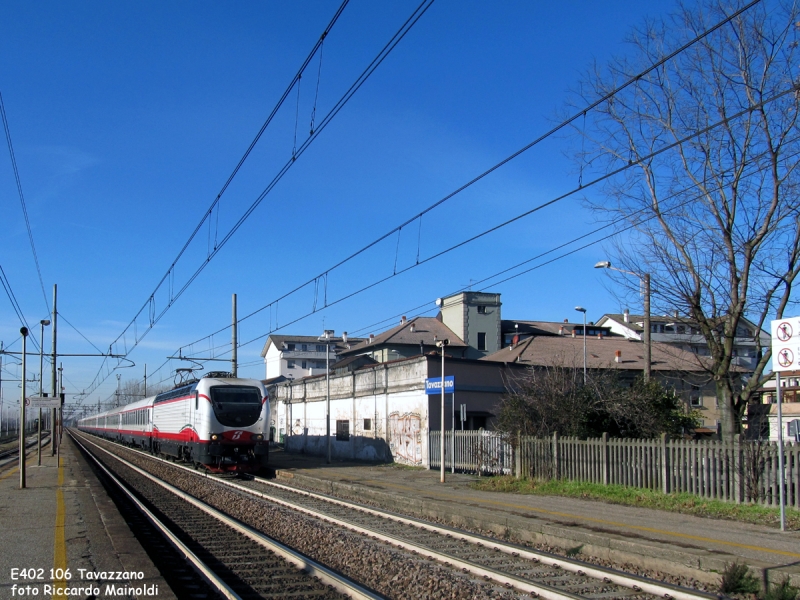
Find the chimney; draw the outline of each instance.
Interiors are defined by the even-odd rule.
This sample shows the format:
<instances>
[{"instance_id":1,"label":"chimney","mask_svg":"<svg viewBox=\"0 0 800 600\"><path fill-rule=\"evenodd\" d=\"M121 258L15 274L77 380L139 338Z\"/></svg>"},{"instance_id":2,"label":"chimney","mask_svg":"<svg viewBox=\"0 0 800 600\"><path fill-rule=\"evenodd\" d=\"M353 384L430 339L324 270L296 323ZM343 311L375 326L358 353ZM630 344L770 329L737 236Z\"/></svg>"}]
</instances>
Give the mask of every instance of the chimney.
<instances>
[{"instance_id":1,"label":"chimney","mask_svg":"<svg viewBox=\"0 0 800 600\"><path fill-rule=\"evenodd\" d=\"M345 345L347 344L347 335L348 335L346 331L342 333L342 340Z\"/></svg>"},{"instance_id":2,"label":"chimney","mask_svg":"<svg viewBox=\"0 0 800 600\"><path fill-rule=\"evenodd\" d=\"M630 312L629 309L626 308L623 313L623 319L624 323L629 323Z\"/></svg>"},{"instance_id":3,"label":"chimney","mask_svg":"<svg viewBox=\"0 0 800 600\"><path fill-rule=\"evenodd\" d=\"M563 321L564 323L568 323L569 322L568 319L564 319Z\"/></svg>"},{"instance_id":4,"label":"chimney","mask_svg":"<svg viewBox=\"0 0 800 600\"><path fill-rule=\"evenodd\" d=\"M559 329L559 335L561 335L563 336L565 332L564 333L564 328L562 325Z\"/></svg>"},{"instance_id":5,"label":"chimney","mask_svg":"<svg viewBox=\"0 0 800 600\"><path fill-rule=\"evenodd\" d=\"M415 330L415 323L412 323L410 327L410 332L412 332L412 334Z\"/></svg>"},{"instance_id":6,"label":"chimney","mask_svg":"<svg viewBox=\"0 0 800 600\"><path fill-rule=\"evenodd\" d=\"M679 312L680 311L676 310L674 312L674 317L675 319L679 318Z\"/></svg>"},{"instance_id":7,"label":"chimney","mask_svg":"<svg viewBox=\"0 0 800 600\"><path fill-rule=\"evenodd\" d=\"M576 333L574 329L572 331L572 337L574 338L576 337Z\"/></svg>"},{"instance_id":8,"label":"chimney","mask_svg":"<svg viewBox=\"0 0 800 600\"><path fill-rule=\"evenodd\" d=\"M603 338L602 334L603 333L599 332L597 334L597 339L598 339L602 340Z\"/></svg>"},{"instance_id":9,"label":"chimney","mask_svg":"<svg viewBox=\"0 0 800 600\"><path fill-rule=\"evenodd\" d=\"M368 343L371 344L373 343L374 339L374 334L370 334Z\"/></svg>"},{"instance_id":10,"label":"chimney","mask_svg":"<svg viewBox=\"0 0 800 600\"><path fill-rule=\"evenodd\" d=\"M401 317L401 325L403 325L407 322L407 318L405 315Z\"/></svg>"},{"instance_id":11,"label":"chimney","mask_svg":"<svg viewBox=\"0 0 800 600\"><path fill-rule=\"evenodd\" d=\"M615 353L615 359L614 359L616 363L620 363L622 362L621 357L621 352L620 350L616 350Z\"/></svg>"}]
</instances>

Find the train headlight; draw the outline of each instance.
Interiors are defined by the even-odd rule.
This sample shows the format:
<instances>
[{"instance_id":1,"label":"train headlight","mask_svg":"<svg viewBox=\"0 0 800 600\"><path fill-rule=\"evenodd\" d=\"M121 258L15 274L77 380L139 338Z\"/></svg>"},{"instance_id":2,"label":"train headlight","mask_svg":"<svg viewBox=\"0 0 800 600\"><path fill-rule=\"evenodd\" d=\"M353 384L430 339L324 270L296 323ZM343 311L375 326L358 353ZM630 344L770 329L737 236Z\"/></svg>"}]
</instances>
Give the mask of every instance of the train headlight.
<instances>
[{"instance_id":1,"label":"train headlight","mask_svg":"<svg viewBox=\"0 0 800 600\"><path fill-rule=\"evenodd\" d=\"M256 441L262 441L264 437L262 434L255 434L251 436L251 440L252 439Z\"/></svg>"},{"instance_id":2,"label":"train headlight","mask_svg":"<svg viewBox=\"0 0 800 600\"><path fill-rule=\"evenodd\" d=\"M213 441L215 441L219 439L219 436L216 434L211 434L210 439Z\"/></svg>"}]
</instances>

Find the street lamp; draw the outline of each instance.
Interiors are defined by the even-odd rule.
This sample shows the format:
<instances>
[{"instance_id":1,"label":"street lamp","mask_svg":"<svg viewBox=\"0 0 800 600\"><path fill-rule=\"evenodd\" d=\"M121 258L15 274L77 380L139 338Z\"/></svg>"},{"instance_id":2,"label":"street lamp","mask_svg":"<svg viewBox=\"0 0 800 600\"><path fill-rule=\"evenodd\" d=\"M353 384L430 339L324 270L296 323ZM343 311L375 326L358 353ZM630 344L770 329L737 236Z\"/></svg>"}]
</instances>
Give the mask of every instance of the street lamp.
<instances>
[{"instance_id":1,"label":"street lamp","mask_svg":"<svg viewBox=\"0 0 800 600\"><path fill-rule=\"evenodd\" d=\"M445 347L450 344L449 339L444 339L436 342L436 346L441 348L442 365L441 366L441 402L440 457L440 482L445 484L445 395Z\"/></svg>"},{"instance_id":2,"label":"street lamp","mask_svg":"<svg viewBox=\"0 0 800 600\"><path fill-rule=\"evenodd\" d=\"M334 332L333 330L324 330L323 335L318 338L318 341L324 342L326 346L326 427L327 449L327 463L331 464L331 447L330 424L330 344L333 340Z\"/></svg>"},{"instance_id":3,"label":"street lamp","mask_svg":"<svg viewBox=\"0 0 800 600\"><path fill-rule=\"evenodd\" d=\"M576 306L575 309L577 311L583 313L583 382L586 386L587 376L587 363L586 340L586 309L580 306Z\"/></svg>"},{"instance_id":4,"label":"street lamp","mask_svg":"<svg viewBox=\"0 0 800 600\"><path fill-rule=\"evenodd\" d=\"M43 337L44 327L50 325L50 319L42 319L40 322L41 329L40 340L40 359L39 382L39 396L43 396ZM40 407L39 410L37 432L37 466L41 466L41 444L42 422L42 410ZM51 443L53 443L53 436L51 431Z\"/></svg>"},{"instance_id":5,"label":"street lamp","mask_svg":"<svg viewBox=\"0 0 800 600\"><path fill-rule=\"evenodd\" d=\"M595 264L595 268L606 268L637 277L643 282L644 288L644 314L643 341L645 345L645 356L644 377L645 381L649 381L651 374L651 357L652 351L651 336L650 313L651 292L650 279L650 273L641 274L613 267L610 261L600 261Z\"/></svg>"}]
</instances>

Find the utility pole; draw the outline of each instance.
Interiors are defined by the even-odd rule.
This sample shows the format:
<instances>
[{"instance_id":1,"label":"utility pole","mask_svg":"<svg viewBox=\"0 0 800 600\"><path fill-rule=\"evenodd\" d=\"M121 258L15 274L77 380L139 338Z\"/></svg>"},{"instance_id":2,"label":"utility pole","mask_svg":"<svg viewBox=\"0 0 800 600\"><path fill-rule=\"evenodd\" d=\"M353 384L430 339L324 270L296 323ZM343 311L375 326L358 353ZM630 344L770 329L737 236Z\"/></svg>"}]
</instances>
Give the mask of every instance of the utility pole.
<instances>
[{"instance_id":1,"label":"utility pole","mask_svg":"<svg viewBox=\"0 0 800 600\"><path fill-rule=\"evenodd\" d=\"M22 375L20 407L19 447L19 457L20 489L26 488L25 433L25 421L26 417L25 412L26 380L26 368L27 340L28 330L25 326L20 329L22 337Z\"/></svg>"},{"instance_id":2,"label":"utility pole","mask_svg":"<svg viewBox=\"0 0 800 600\"><path fill-rule=\"evenodd\" d=\"M237 323L237 295L233 293L232 298L232 360L231 358L232 366L231 373L234 378L238 377L237 360L237 347L238 343L237 336L238 338Z\"/></svg>"},{"instance_id":3,"label":"utility pole","mask_svg":"<svg viewBox=\"0 0 800 600\"><path fill-rule=\"evenodd\" d=\"M449 343L449 339L445 339L436 342L436 345L441 348L441 407L440 450L440 482L445 484L445 348Z\"/></svg>"},{"instance_id":4,"label":"utility pole","mask_svg":"<svg viewBox=\"0 0 800 600\"><path fill-rule=\"evenodd\" d=\"M55 398L57 392L57 372L56 368L57 354L57 284L53 284L53 291L52 330L52 350L51 359L52 363L51 382L52 393ZM60 421L58 417L62 409L53 408L51 411L51 456L56 456L57 448L60 444Z\"/></svg>"},{"instance_id":5,"label":"utility pole","mask_svg":"<svg viewBox=\"0 0 800 600\"><path fill-rule=\"evenodd\" d=\"M43 397L43 349L44 341L43 334L45 326L50 325L50 320L46 319L42 319L40 322L41 329L40 338L40 353L39 388L39 396ZM42 426L43 415L41 407L38 411L37 440L37 466L41 466L41 448ZM53 437L54 437L51 432L51 445Z\"/></svg>"}]
</instances>

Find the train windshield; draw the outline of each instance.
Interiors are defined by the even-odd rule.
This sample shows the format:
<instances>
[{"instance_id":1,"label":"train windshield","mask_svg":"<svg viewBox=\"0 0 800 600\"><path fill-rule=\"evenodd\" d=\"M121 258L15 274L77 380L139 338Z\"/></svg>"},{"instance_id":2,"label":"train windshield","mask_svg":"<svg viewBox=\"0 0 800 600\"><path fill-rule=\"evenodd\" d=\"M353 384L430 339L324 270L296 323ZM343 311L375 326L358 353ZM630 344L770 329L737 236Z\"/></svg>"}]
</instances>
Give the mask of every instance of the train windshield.
<instances>
[{"instance_id":1,"label":"train windshield","mask_svg":"<svg viewBox=\"0 0 800 600\"><path fill-rule=\"evenodd\" d=\"M210 388L211 401L215 415L220 424L231 427L246 427L254 424L259 418L261 411L261 393L258 388L249 386L233 386L217 385Z\"/></svg>"}]
</instances>

